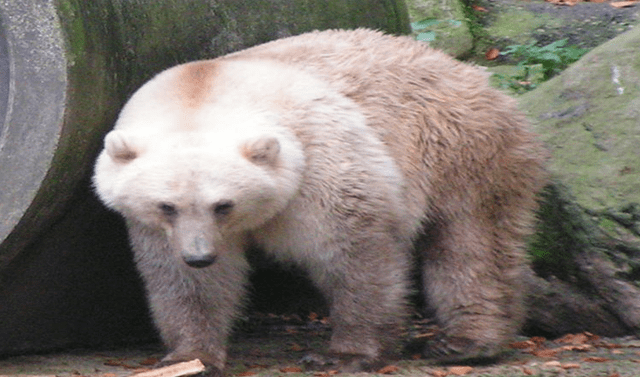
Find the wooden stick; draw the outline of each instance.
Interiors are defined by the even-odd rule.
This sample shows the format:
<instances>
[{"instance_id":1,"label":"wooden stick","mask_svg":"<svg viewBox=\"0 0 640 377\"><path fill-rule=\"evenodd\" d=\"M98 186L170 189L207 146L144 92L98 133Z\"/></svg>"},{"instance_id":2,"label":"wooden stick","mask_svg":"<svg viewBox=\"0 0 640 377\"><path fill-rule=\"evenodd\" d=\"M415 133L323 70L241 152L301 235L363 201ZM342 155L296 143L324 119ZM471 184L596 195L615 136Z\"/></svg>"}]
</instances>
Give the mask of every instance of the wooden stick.
<instances>
[{"instance_id":1,"label":"wooden stick","mask_svg":"<svg viewBox=\"0 0 640 377\"><path fill-rule=\"evenodd\" d=\"M199 359L196 359L186 362L179 363L156 369L148 371L135 374L130 377L176 377L187 376L199 373L205 371L205 367Z\"/></svg>"}]
</instances>

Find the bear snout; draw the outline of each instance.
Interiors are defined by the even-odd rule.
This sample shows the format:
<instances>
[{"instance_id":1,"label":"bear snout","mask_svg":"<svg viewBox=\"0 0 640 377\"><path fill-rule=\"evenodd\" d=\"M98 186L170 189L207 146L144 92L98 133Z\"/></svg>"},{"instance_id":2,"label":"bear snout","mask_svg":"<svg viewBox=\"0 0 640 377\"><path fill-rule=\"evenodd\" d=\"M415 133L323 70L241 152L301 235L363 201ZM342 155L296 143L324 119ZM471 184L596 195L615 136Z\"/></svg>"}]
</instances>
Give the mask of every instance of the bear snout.
<instances>
[{"instance_id":1,"label":"bear snout","mask_svg":"<svg viewBox=\"0 0 640 377\"><path fill-rule=\"evenodd\" d=\"M199 268L203 268L209 266L214 263L216 259L216 255L200 255L196 256L192 255L188 255L183 257L184 262L190 267Z\"/></svg>"},{"instance_id":2,"label":"bear snout","mask_svg":"<svg viewBox=\"0 0 640 377\"><path fill-rule=\"evenodd\" d=\"M217 255L213 246L206 236L196 229L195 230L195 234L189 232L183 228L179 230L182 236L183 237L177 237L176 249L180 251L180 255L185 263L190 267L199 268L203 268L209 266L215 262L217 258Z\"/></svg>"}]
</instances>

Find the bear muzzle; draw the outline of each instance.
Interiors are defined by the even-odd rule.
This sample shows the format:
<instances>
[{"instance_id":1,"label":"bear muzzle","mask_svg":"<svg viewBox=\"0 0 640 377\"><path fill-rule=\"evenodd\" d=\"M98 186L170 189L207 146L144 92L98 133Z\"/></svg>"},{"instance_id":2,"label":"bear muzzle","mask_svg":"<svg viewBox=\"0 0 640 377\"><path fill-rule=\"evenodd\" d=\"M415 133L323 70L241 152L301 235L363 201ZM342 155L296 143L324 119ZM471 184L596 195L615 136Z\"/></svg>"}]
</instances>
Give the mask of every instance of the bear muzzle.
<instances>
[{"instance_id":1,"label":"bear muzzle","mask_svg":"<svg viewBox=\"0 0 640 377\"><path fill-rule=\"evenodd\" d=\"M179 244L180 255L185 263L190 267L199 268L203 268L211 265L216 261L217 257L211 244L203 235L195 235L180 243Z\"/></svg>"}]
</instances>

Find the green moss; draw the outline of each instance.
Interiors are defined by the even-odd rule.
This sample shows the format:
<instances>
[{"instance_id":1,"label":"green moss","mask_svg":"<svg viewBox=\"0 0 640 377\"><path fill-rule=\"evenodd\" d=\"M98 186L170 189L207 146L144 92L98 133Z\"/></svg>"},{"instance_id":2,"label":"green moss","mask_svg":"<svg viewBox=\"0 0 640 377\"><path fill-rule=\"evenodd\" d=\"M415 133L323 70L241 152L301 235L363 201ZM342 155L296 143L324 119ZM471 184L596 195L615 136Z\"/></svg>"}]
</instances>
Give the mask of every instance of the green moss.
<instances>
[{"instance_id":1,"label":"green moss","mask_svg":"<svg viewBox=\"0 0 640 377\"><path fill-rule=\"evenodd\" d=\"M529 32L543 25L544 21L529 12L518 10L515 10L499 14L492 25L487 30L490 35L500 38L506 38L523 43L529 42L528 41ZM524 40L521 38L524 36Z\"/></svg>"},{"instance_id":2,"label":"green moss","mask_svg":"<svg viewBox=\"0 0 640 377\"><path fill-rule=\"evenodd\" d=\"M621 202L631 202L640 203L640 156L637 152L637 147L640 143L640 130L637 126L637 119L640 114L640 70L634 70L640 60L637 50L640 43L640 30L635 30L593 50L559 76L542 84L536 90L520 97L520 103L553 156L550 162L551 171L570 187L579 204L587 208L598 210L615 207ZM616 92L617 87L612 81L612 72L615 68L620 74L620 85L625 89L621 95Z\"/></svg>"},{"instance_id":3,"label":"green moss","mask_svg":"<svg viewBox=\"0 0 640 377\"><path fill-rule=\"evenodd\" d=\"M65 33L69 49L69 58L71 65L75 64L75 60L84 56L86 52L86 42L83 22L83 18L79 14L77 4L71 0L59 0L58 16L59 16L65 28Z\"/></svg>"},{"instance_id":4,"label":"green moss","mask_svg":"<svg viewBox=\"0 0 640 377\"><path fill-rule=\"evenodd\" d=\"M576 249L581 242L578 238L581 232L577 232L574 224L575 216L566 199L563 187L555 185L548 185L541 194L541 206L538 213L539 220L537 231L528 242L528 249L531 256L533 265L537 272L543 275L550 274L566 280L575 273L575 265L573 261Z\"/></svg>"}]
</instances>

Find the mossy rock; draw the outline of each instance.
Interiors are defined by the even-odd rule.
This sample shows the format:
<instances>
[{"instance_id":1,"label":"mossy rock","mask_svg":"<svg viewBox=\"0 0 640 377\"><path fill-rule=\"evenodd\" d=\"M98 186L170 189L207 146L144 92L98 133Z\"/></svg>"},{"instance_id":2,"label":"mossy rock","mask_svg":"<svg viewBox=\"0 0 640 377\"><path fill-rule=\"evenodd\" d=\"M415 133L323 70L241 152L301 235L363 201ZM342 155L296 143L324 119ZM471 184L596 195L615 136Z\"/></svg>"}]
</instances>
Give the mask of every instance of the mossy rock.
<instances>
[{"instance_id":1,"label":"mossy rock","mask_svg":"<svg viewBox=\"0 0 640 377\"><path fill-rule=\"evenodd\" d=\"M550 152L549 168L553 181L541 195L542 202L538 231L532 238L529 248L538 278L530 291L531 308L527 325L559 336L562 331L588 331L607 335L636 334L640 331L640 310L638 282L640 277L640 154L637 150L640 142L640 28L635 28L594 49L559 75L519 98L520 104ZM571 315L561 320L558 313L550 315L554 307L570 308Z\"/></svg>"},{"instance_id":2,"label":"mossy rock","mask_svg":"<svg viewBox=\"0 0 640 377\"><path fill-rule=\"evenodd\" d=\"M594 211L625 207L632 203L640 203L640 154L637 149L640 144L640 37L640 28L636 28L593 50L558 76L542 84L535 90L522 96L520 100L521 108L526 112L551 153L550 170L564 183L569 186L579 205Z\"/></svg>"},{"instance_id":3,"label":"mossy rock","mask_svg":"<svg viewBox=\"0 0 640 377\"><path fill-rule=\"evenodd\" d=\"M424 20L432 20L431 25L424 30L419 30L419 32L430 32L433 36L433 40L429 42L432 47L440 49L454 56L459 57L469 54L473 48L473 37L468 27L463 3L459 0L447 0L443 1L425 0L407 0L407 4L412 22L416 22Z\"/></svg>"}]
</instances>

